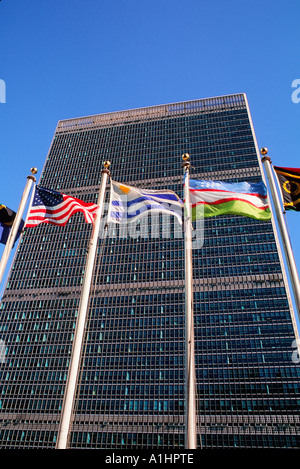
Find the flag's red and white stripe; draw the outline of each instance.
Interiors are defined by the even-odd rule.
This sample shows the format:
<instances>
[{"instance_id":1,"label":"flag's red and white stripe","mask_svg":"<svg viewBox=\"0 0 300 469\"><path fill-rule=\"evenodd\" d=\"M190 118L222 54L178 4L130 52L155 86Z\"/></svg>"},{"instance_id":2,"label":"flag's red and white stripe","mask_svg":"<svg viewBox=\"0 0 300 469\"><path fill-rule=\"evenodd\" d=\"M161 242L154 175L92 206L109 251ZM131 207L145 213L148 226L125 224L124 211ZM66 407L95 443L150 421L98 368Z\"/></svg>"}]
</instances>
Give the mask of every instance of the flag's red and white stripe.
<instances>
[{"instance_id":1,"label":"flag's red and white stripe","mask_svg":"<svg viewBox=\"0 0 300 469\"><path fill-rule=\"evenodd\" d=\"M41 223L46 223L63 226L67 223L70 217L77 212L82 212L87 223L93 223L98 207L98 205L91 203L86 203L79 199L63 194L63 201L57 205L52 207L45 205L32 206L27 219L25 227L33 227Z\"/></svg>"}]
</instances>

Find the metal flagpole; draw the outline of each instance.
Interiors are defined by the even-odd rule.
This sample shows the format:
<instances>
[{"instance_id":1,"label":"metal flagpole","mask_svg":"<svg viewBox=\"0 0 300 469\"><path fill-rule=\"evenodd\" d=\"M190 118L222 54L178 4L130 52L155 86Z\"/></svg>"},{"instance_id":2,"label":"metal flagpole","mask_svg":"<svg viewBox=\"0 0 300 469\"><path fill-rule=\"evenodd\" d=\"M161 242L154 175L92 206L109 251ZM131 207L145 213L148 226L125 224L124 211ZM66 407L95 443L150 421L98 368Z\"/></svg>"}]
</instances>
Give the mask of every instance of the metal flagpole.
<instances>
[{"instance_id":1,"label":"metal flagpole","mask_svg":"<svg viewBox=\"0 0 300 469\"><path fill-rule=\"evenodd\" d=\"M72 412L80 363L81 353L84 335L89 296L93 270L99 234L101 218L103 208L107 179L110 174L109 171L110 162L106 161L102 170L102 174L98 198L98 211L94 223L87 257L85 273L82 294L79 309L74 339L72 350L72 354L64 398L62 413L58 435L56 449L66 449L67 445L71 422Z\"/></svg>"},{"instance_id":2,"label":"metal flagpole","mask_svg":"<svg viewBox=\"0 0 300 469\"><path fill-rule=\"evenodd\" d=\"M286 258L291 280L298 315L298 319L300 322L300 287L299 278L294 257L290 241L283 214L282 206L279 198L271 168L271 160L269 156L267 156L268 149L263 147L260 151L263 156L262 161L266 169L266 172L269 183L278 222L279 228L281 233L283 245L285 252Z\"/></svg>"},{"instance_id":3,"label":"metal flagpole","mask_svg":"<svg viewBox=\"0 0 300 469\"><path fill-rule=\"evenodd\" d=\"M196 419L195 379L195 362L194 339L193 297L193 283L192 260L191 210L190 203L189 176L189 170L190 166L188 154L182 155L185 178L184 193L185 203L184 226L185 254L185 376L186 388L185 409L186 449L197 449L197 444Z\"/></svg>"},{"instance_id":4,"label":"metal flagpole","mask_svg":"<svg viewBox=\"0 0 300 469\"><path fill-rule=\"evenodd\" d=\"M27 201L30 191L32 184L37 180L34 176L37 172L37 168L31 168L32 175L27 176L27 180L22 197L20 203L19 207L14 220L3 252L0 264L0 284L1 284L10 253L14 245L15 239L22 217Z\"/></svg>"}]
</instances>

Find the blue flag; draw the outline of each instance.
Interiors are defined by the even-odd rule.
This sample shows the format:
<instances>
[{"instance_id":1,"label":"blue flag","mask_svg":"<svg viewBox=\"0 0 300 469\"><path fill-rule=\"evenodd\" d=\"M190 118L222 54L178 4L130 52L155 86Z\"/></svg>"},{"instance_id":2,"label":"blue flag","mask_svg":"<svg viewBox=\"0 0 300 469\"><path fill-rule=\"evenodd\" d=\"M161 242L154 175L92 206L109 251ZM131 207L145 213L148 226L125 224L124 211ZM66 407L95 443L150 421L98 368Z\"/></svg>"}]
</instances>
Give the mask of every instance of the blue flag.
<instances>
[{"instance_id":1,"label":"blue flag","mask_svg":"<svg viewBox=\"0 0 300 469\"><path fill-rule=\"evenodd\" d=\"M108 220L117 223L125 223L132 222L151 211L173 215L177 218L180 224L182 223L182 217L183 203L177 195L172 190L158 190L140 189L127 185L119 183L115 181L111 181L111 194L109 216Z\"/></svg>"},{"instance_id":2,"label":"blue flag","mask_svg":"<svg viewBox=\"0 0 300 469\"><path fill-rule=\"evenodd\" d=\"M15 217L16 213L4 205L0 203L0 243L2 244L6 244L10 231L12 225ZM21 233L24 226L24 222L25 221L21 220L16 236L15 241L17 240Z\"/></svg>"}]
</instances>

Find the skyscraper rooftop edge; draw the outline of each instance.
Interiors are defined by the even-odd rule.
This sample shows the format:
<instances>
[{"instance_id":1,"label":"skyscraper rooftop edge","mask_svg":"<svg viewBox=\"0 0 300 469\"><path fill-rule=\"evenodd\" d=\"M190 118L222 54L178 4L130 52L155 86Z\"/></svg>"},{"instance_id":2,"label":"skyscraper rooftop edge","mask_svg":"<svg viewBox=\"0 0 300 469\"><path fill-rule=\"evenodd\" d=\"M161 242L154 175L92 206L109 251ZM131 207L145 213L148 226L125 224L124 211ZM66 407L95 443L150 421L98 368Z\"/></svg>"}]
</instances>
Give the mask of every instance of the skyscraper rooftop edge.
<instances>
[{"instance_id":1,"label":"skyscraper rooftop edge","mask_svg":"<svg viewBox=\"0 0 300 469\"><path fill-rule=\"evenodd\" d=\"M150 117L156 118L160 116L164 117L176 115L195 111L199 112L200 108L205 112L219 108L221 109L226 106L231 105L234 107L246 106L247 98L245 93L236 93L234 94L226 95L182 101L177 102L143 107L92 115L84 116L76 118L64 119L58 121L56 133L66 132L71 130L74 131L76 127L81 130L93 127L93 126L119 124L124 122L135 121L145 118L149 120Z\"/></svg>"}]
</instances>

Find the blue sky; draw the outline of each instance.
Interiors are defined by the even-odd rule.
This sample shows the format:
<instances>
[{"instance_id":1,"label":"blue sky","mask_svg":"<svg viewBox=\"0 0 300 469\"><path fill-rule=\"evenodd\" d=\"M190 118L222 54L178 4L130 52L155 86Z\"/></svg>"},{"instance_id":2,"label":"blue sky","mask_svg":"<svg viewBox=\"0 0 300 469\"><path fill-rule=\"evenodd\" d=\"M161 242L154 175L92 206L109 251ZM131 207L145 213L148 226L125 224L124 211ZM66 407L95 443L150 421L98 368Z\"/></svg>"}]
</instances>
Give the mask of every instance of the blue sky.
<instances>
[{"instance_id":1,"label":"blue sky","mask_svg":"<svg viewBox=\"0 0 300 469\"><path fill-rule=\"evenodd\" d=\"M230 0L121 0L1 0L0 5L0 33L1 45L0 78L6 84L6 103L0 103L1 202L13 209L17 209L31 166L37 166L40 176L58 120L140 107L242 92L247 94L259 148L266 145L274 164L281 166L300 167L299 145L300 141L300 103L292 102L292 82L300 78L300 36L299 27L300 5L298 0L254 0L248 1ZM287 219L297 265L300 271L300 214L288 212Z\"/></svg>"}]
</instances>

